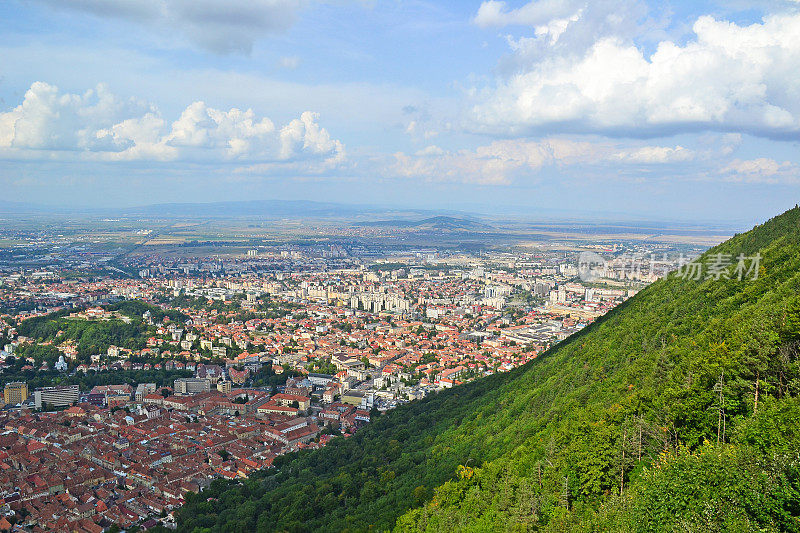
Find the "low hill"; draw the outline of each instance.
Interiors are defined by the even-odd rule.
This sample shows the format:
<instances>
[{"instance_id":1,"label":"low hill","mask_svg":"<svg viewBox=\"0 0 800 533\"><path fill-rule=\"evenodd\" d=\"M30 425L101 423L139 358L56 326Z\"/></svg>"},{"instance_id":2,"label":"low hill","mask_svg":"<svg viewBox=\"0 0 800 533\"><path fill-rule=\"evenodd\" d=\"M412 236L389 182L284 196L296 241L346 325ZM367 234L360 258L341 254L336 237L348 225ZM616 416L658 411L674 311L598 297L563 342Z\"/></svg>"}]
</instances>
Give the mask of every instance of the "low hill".
<instances>
[{"instance_id":1,"label":"low hill","mask_svg":"<svg viewBox=\"0 0 800 533\"><path fill-rule=\"evenodd\" d=\"M178 514L180 531L609 531L800 531L800 292L800 209L795 208L708 251L692 266L655 283L624 304L522 368L469 383L395 409L349 439L335 439L324 449L278 457L274 468L239 483L216 482L200 495L190 495Z\"/></svg>"}]
</instances>

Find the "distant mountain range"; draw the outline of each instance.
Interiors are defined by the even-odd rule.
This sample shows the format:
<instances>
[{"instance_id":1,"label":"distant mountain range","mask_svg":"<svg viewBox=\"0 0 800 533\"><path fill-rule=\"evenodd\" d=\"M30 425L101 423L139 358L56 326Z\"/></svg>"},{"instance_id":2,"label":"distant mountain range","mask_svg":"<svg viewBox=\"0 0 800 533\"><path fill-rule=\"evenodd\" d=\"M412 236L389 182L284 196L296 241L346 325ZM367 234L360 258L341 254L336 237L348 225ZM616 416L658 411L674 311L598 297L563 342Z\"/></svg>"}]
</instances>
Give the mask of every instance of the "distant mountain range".
<instances>
[{"instance_id":1,"label":"distant mountain range","mask_svg":"<svg viewBox=\"0 0 800 533\"><path fill-rule=\"evenodd\" d=\"M463 215L465 213L448 210L402 209L393 207L296 200L254 200L252 201L231 201L204 203L169 203L120 208L106 207L87 207L53 206L19 202L0 201L0 215L12 216L21 215L89 216L138 217L224 218L255 217L273 218L294 217L326 218L346 217L411 216L415 217L437 215L444 213ZM446 216L434 216L418 223L438 224L443 228L455 225L467 228L470 223L478 224L464 219L462 224L450 221L462 220ZM385 221L387 225L400 225L403 221Z\"/></svg>"},{"instance_id":2,"label":"distant mountain range","mask_svg":"<svg viewBox=\"0 0 800 533\"><path fill-rule=\"evenodd\" d=\"M412 228L422 230L484 230L493 228L489 225L475 220L463 218L459 218L447 216L435 216L416 221L400 219L365 222L354 224L358 226L379 227L397 227Z\"/></svg>"},{"instance_id":3,"label":"distant mountain range","mask_svg":"<svg viewBox=\"0 0 800 533\"><path fill-rule=\"evenodd\" d=\"M658 219L626 220L612 216L602 220L588 212L583 216L556 211L531 208L522 217L517 210L502 210L502 215L489 217L474 212L451 209L427 209L380 205L350 204L301 200L271 200L229 201L202 203L167 203L128 207L62 206L0 200L0 217L22 217L119 218L206 218L256 218L269 219L292 218L344 218L357 225L380 227L406 227L424 231L444 230L479 231L493 228L482 220L501 220L514 224L542 223L549 227L554 223L575 225L575 231L600 231L613 233L630 228L656 231L660 228L693 228L697 223L659 221ZM733 228L738 230L742 225L728 222L711 224L707 223L694 229L727 233ZM621 228L609 228L608 224L617 225Z\"/></svg>"},{"instance_id":4,"label":"distant mountain range","mask_svg":"<svg viewBox=\"0 0 800 533\"><path fill-rule=\"evenodd\" d=\"M121 213L132 215L198 217L229 217L252 216L279 217L295 216L312 217L332 217L354 215L383 210L365 206L341 204L326 202L303 201L261 200L252 201L235 201L204 203L176 203L158 204L121 209Z\"/></svg>"},{"instance_id":5,"label":"distant mountain range","mask_svg":"<svg viewBox=\"0 0 800 533\"><path fill-rule=\"evenodd\" d=\"M20 202L13 202L0 200L0 215L30 214L37 213L43 214L49 211L52 212L55 208Z\"/></svg>"}]
</instances>

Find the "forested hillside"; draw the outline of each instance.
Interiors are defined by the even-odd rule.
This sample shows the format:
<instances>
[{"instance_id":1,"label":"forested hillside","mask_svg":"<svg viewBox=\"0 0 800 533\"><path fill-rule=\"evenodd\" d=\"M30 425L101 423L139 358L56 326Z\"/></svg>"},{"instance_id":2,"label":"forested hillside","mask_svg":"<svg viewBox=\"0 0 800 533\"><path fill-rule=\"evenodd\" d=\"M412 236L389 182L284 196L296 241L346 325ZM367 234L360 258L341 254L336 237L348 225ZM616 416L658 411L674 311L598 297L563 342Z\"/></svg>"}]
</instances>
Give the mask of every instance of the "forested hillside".
<instances>
[{"instance_id":1,"label":"forested hillside","mask_svg":"<svg viewBox=\"0 0 800 533\"><path fill-rule=\"evenodd\" d=\"M145 348L147 336L155 333L155 327L149 327L142 319L143 312L150 312L154 320L160 321L167 317L174 322L183 323L188 317L177 310L164 310L159 307L135 300L126 300L106 307L107 311L114 311L131 319L126 322L117 318L110 320L92 320L70 319L69 315L79 310L67 309L22 321L18 328L20 335L31 338L39 342L49 342L45 345L31 345L27 348L20 348L20 354L34 356L37 360L44 356L52 368L60 353L54 346L70 340L75 344L78 360L89 363L90 354L103 353L112 345L135 350Z\"/></svg>"},{"instance_id":2,"label":"forested hillside","mask_svg":"<svg viewBox=\"0 0 800 533\"><path fill-rule=\"evenodd\" d=\"M179 513L180 531L361 531L365 530L430 531L458 530L771 531L800 531L800 364L800 209L796 208L707 252L699 261L704 269L699 279L674 274L654 284L589 327L519 370L483 379L398 408L349 439L336 439L322 450L280 457L273 469L239 484L217 482L200 495L191 496ZM737 279L737 256L761 256L757 269ZM723 257L731 262L727 268L715 268Z\"/></svg>"}]
</instances>

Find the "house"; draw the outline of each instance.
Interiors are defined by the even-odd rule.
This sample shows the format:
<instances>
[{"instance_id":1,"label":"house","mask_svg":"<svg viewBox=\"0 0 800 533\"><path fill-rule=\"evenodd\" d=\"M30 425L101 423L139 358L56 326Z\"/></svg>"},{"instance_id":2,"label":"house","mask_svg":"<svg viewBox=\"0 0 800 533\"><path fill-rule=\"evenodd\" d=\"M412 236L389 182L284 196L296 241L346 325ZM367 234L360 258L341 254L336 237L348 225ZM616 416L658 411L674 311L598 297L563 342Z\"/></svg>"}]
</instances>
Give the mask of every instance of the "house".
<instances>
[{"instance_id":1,"label":"house","mask_svg":"<svg viewBox=\"0 0 800 533\"><path fill-rule=\"evenodd\" d=\"M262 415L276 414L294 417L298 414L299 410L296 408L288 406L280 405L272 401L268 401L257 408L257 412Z\"/></svg>"},{"instance_id":2,"label":"house","mask_svg":"<svg viewBox=\"0 0 800 533\"><path fill-rule=\"evenodd\" d=\"M213 365L197 364L196 378L201 379L207 379L212 385L224 377L225 373L222 367L218 365Z\"/></svg>"},{"instance_id":3,"label":"house","mask_svg":"<svg viewBox=\"0 0 800 533\"><path fill-rule=\"evenodd\" d=\"M307 410L310 406L310 397L291 394L279 393L270 399L279 405L290 406L290 407L295 406L301 410Z\"/></svg>"},{"instance_id":4,"label":"house","mask_svg":"<svg viewBox=\"0 0 800 533\"><path fill-rule=\"evenodd\" d=\"M249 375L249 369L246 368L242 370L237 370L234 368L230 368L228 371L231 381L235 384L240 385L244 383L247 379Z\"/></svg>"}]
</instances>

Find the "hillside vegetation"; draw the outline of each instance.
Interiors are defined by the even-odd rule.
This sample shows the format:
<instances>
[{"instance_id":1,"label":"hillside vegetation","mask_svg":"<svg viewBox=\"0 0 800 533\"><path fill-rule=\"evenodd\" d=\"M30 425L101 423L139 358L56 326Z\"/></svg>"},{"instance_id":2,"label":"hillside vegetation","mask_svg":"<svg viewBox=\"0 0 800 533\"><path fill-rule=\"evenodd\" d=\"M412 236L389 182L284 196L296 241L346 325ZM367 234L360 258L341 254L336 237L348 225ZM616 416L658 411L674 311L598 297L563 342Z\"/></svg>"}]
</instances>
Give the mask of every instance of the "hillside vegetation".
<instances>
[{"instance_id":1,"label":"hillside vegetation","mask_svg":"<svg viewBox=\"0 0 800 533\"><path fill-rule=\"evenodd\" d=\"M724 253L731 258L730 278L692 280L673 274L654 284L589 327L518 370L480 380L395 409L349 439L334 439L325 449L279 457L274 468L241 483L216 482L200 495L191 495L179 514L179 531L538 531L800 531L800 364L800 209L795 208L708 251L699 261L708 267ZM738 256L762 255L757 278L736 279L734 271Z\"/></svg>"}]
</instances>

